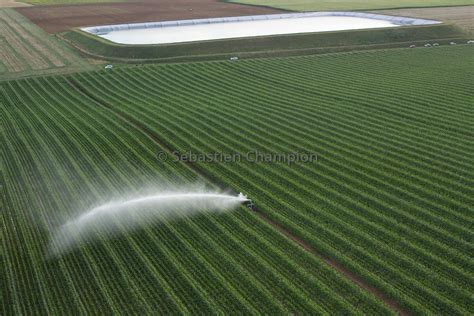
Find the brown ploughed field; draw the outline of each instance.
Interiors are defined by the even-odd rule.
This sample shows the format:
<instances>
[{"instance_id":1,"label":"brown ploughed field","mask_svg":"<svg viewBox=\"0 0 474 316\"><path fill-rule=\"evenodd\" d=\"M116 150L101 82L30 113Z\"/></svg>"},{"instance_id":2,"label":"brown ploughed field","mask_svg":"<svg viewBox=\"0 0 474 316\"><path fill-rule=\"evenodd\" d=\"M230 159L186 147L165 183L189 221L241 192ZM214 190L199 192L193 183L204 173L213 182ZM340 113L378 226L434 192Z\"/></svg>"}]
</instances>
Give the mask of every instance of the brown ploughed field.
<instances>
[{"instance_id":1,"label":"brown ploughed field","mask_svg":"<svg viewBox=\"0 0 474 316\"><path fill-rule=\"evenodd\" d=\"M137 0L135 1L116 3L100 3L96 4L41 6L18 8L18 11L49 33L63 32L75 27L128 23L148 22L174 20L187 19L252 15L282 13L282 10L260 7L220 2L213 0Z\"/></svg>"}]
</instances>

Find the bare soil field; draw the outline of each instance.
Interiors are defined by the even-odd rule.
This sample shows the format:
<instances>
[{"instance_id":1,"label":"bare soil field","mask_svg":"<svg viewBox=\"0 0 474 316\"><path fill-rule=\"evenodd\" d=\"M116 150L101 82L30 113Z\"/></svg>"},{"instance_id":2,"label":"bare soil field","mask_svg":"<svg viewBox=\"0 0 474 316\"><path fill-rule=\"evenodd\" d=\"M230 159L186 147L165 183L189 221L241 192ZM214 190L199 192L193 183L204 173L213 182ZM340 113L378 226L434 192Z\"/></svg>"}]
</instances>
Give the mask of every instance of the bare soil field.
<instances>
[{"instance_id":1,"label":"bare soil field","mask_svg":"<svg viewBox=\"0 0 474 316\"><path fill-rule=\"evenodd\" d=\"M377 11L373 11L373 13L381 14L396 15L421 18L440 20L453 23L457 25L470 34L474 34L474 6L462 6L458 7L449 7L427 8L401 9Z\"/></svg>"},{"instance_id":2,"label":"bare soil field","mask_svg":"<svg viewBox=\"0 0 474 316\"><path fill-rule=\"evenodd\" d=\"M29 7L16 9L21 13L49 33L63 32L75 27L126 23L175 20L184 19L205 18L279 13L283 12L282 10L236 4L220 2L212 0L138 0L129 2L76 5L62 5L42 7Z\"/></svg>"}]
</instances>

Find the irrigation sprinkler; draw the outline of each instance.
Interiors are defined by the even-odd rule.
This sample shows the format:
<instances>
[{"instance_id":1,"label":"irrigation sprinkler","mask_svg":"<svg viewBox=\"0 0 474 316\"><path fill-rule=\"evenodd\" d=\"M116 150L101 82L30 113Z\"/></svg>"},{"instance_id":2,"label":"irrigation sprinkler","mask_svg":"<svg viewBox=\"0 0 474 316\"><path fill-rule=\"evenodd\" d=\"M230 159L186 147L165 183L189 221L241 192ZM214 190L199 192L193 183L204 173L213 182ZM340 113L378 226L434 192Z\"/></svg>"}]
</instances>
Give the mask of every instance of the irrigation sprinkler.
<instances>
[{"instance_id":1,"label":"irrigation sprinkler","mask_svg":"<svg viewBox=\"0 0 474 316\"><path fill-rule=\"evenodd\" d=\"M151 195L132 195L124 199L112 200L84 211L66 222L55 230L48 251L51 256L57 256L70 251L76 247L82 242L87 242L93 240L103 233L109 236L135 230L154 222L159 223L188 217L211 212L221 213L230 211L243 204L253 210L253 202L241 193L238 195L206 191L182 192L178 191L159 192Z\"/></svg>"},{"instance_id":2,"label":"irrigation sprinkler","mask_svg":"<svg viewBox=\"0 0 474 316\"><path fill-rule=\"evenodd\" d=\"M254 202L241 192L240 192L238 196L243 202L241 203L248 208L253 212L256 212L256 207Z\"/></svg>"}]
</instances>

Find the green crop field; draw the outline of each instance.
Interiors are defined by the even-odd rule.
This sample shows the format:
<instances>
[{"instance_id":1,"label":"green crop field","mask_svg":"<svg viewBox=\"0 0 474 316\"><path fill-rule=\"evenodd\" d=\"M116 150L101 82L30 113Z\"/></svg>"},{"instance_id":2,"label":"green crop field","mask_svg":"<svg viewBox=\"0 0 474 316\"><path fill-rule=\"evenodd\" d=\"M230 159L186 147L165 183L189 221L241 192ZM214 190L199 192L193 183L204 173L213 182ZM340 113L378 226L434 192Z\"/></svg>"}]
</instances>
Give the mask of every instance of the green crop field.
<instances>
[{"instance_id":1,"label":"green crop field","mask_svg":"<svg viewBox=\"0 0 474 316\"><path fill-rule=\"evenodd\" d=\"M0 69L0 79L37 74L74 71L90 69L92 67L67 46L52 35L48 35L39 28L13 9L0 9L0 60L3 65Z\"/></svg>"},{"instance_id":2,"label":"green crop field","mask_svg":"<svg viewBox=\"0 0 474 316\"><path fill-rule=\"evenodd\" d=\"M223 314L391 314L402 311L412 314L473 315L474 269L473 257L474 147L474 46L462 45L424 49L399 49L300 57L142 66L0 82L2 185L0 294L2 314L110 314ZM99 201L162 183L182 184L197 182L222 185L236 192L243 191L257 203L258 214L242 207L228 214L208 214L172 222L150 224L137 231L85 244L60 258L45 259L45 250L51 237L51 227L61 223L62 219ZM319 158L315 162L275 163L244 161L187 163L156 158L157 151L173 151L200 153L277 153L312 152ZM336 262L399 306L393 309L328 264L328 259ZM293 238L283 236L277 227L285 229ZM297 244L310 246L312 253Z\"/></svg>"},{"instance_id":3,"label":"green crop field","mask_svg":"<svg viewBox=\"0 0 474 316\"><path fill-rule=\"evenodd\" d=\"M262 5L281 9L297 11L339 10L372 10L394 8L434 7L439 6L449 6L470 5L474 5L474 0L400 0L396 1L384 0L367 0L363 1L357 0L226 0L229 2L254 5Z\"/></svg>"}]
</instances>

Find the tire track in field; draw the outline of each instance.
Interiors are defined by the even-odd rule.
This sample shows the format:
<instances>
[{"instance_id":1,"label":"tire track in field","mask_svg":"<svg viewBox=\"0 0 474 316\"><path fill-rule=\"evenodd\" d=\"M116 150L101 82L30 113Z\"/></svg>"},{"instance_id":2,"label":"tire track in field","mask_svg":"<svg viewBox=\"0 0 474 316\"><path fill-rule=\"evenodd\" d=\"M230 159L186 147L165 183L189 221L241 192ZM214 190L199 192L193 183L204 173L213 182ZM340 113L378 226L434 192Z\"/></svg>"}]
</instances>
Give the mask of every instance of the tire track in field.
<instances>
[{"instance_id":1,"label":"tire track in field","mask_svg":"<svg viewBox=\"0 0 474 316\"><path fill-rule=\"evenodd\" d=\"M304 250L322 259L326 264L365 291L370 293L394 311L400 315L410 315L410 313L394 300L390 298L378 289L370 285L359 276L355 274L334 260L319 253L306 242L297 236L280 224L272 220L265 214L255 208L256 215L262 220L270 225L276 230L294 242ZM64 78L73 88L93 101L100 106L110 111L127 124L131 125L142 132L156 144L167 151L170 156L174 156L175 150L170 145L163 141L152 131L138 120L130 116L123 112L113 108L91 93L72 77ZM223 190L228 188L222 184L218 178L204 171L191 161L183 161L188 168L211 185Z\"/></svg>"},{"instance_id":2,"label":"tire track in field","mask_svg":"<svg viewBox=\"0 0 474 316\"><path fill-rule=\"evenodd\" d=\"M324 256L319 253L306 242L278 223L269 218L267 215L259 211L256 207L255 212L258 217L270 225L275 229L293 241L306 251L322 259L325 263L361 288L370 293L383 302L389 307L400 315L409 315L411 314L394 300L388 297L381 291L365 282L362 278L352 272L334 260Z\"/></svg>"},{"instance_id":3,"label":"tire track in field","mask_svg":"<svg viewBox=\"0 0 474 316\"><path fill-rule=\"evenodd\" d=\"M141 131L156 144L160 147L166 150L169 157L173 157L176 150L167 143L163 141L157 136L149 128L145 126L138 120L119 110L115 109L98 98L92 93L83 88L79 82L69 76L66 80L70 85L80 93L92 100L97 104L113 113L119 118L126 123ZM221 184L218 178L208 173L203 171L192 162L186 161L185 165L192 171L204 179L211 185L219 189L224 190L228 188Z\"/></svg>"}]
</instances>

